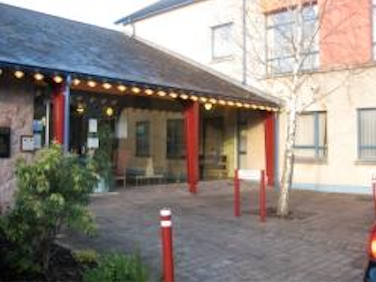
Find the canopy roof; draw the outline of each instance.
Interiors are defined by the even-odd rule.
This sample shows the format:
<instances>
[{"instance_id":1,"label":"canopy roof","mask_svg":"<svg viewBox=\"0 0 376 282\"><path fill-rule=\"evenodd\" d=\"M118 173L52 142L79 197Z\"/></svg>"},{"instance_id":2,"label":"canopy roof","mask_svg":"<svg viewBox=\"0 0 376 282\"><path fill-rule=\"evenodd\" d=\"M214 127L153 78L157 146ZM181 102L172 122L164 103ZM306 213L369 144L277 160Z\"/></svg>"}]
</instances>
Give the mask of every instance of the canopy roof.
<instances>
[{"instance_id":1,"label":"canopy roof","mask_svg":"<svg viewBox=\"0 0 376 282\"><path fill-rule=\"evenodd\" d=\"M277 102L264 93L254 88L247 88L223 78L160 50L127 36L120 32L44 14L0 3L0 66L21 66L33 68L37 70L47 70L61 74L69 74L102 79L108 81L115 81L190 91L217 98L230 98L241 101L269 106L277 106Z\"/></svg>"}]
</instances>

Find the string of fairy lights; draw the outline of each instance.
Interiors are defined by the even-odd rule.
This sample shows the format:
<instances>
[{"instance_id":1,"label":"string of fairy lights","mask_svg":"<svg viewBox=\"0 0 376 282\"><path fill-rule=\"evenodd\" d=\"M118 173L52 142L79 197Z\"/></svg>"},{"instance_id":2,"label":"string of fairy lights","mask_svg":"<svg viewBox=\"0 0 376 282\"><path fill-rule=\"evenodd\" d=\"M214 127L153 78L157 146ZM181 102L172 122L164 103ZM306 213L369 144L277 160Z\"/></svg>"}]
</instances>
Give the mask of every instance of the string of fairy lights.
<instances>
[{"instance_id":1,"label":"string of fairy lights","mask_svg":"<svg viewBox=\"0 0 376 282\"><path fill-rule=\"evenodd\" d=\"M206 110L211 110L216 105L255 110L274 112L280 111L277 107L272 107L272 106L246 102L228 98L220 98L208 97L203 95L187 93L182 91L153 89L153 88L146 85L141 86L132 84L126 85L123 83L114 83L97 79L97 80L91 78L83 79L76 77L72 79L72 85L75 87L85 86L97 90L102 88L107 91L113 91L122 94L130 93L136 95L152 96L164 98L178 99L185 100L189 100L202 103ZM45 80L47 77L52 79L55 83L60 84L64 82L64 77L59 74L44 74L38 71L30 73L34 80L41 82ZM22 79L27 76L26 72L17 68L16 70L10 70L15 78ZM4 69L0 69L0 75L4 74ZM79 111L83 111L81 108Z\"/></svg>"}]
</instances>

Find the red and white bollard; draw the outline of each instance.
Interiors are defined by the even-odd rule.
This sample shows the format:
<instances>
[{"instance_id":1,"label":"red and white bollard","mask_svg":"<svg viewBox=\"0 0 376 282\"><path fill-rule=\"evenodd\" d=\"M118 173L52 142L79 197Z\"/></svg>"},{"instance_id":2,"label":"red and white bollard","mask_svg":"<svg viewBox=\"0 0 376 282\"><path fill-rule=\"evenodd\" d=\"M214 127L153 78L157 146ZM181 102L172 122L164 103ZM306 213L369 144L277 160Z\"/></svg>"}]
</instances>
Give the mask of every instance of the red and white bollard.
<instances>
[{"instance_id":1,"label":"red and white bollard","mask_svg":"<svg viewBox=\"0 0 376 282\"><path fill-rule=\"evenodd\" d=\"M162 249L163 271L163 282L174 282L174 273L173 252L172 231L171 210L165 208L160 211L161 223L161 229Z\"/></svg>"},{"instance_id":2,"label":"red and white bollard","mask_svg":"<svg viewBox=\"0 0 376 282\"><path fill-rule=\"evenodd\" d=\"M265 170L261 170L260 185L259 204L259 208L260 220L261 222L265 222L266 220L266 183Z\"/></svg>"},{"instance_id":3,"label":"red and white bollard","mask_svg":"<svg viewBox=\"0 0 376 282\"><path fill-rule=\"evenodd\" d=\"M239 173L237 169L235 170L234 183L234 216L236 217L240 217L241 213L241 210L240 205L241 207L240 200L240 186Z\"/></svg>"}]
</instances>

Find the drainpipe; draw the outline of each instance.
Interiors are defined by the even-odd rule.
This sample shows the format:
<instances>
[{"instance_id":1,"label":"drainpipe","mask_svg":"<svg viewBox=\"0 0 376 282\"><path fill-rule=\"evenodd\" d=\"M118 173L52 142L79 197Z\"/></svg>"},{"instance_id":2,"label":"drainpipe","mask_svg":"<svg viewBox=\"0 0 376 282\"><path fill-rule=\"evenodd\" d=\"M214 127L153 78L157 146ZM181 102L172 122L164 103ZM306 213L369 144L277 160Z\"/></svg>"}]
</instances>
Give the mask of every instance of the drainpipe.
<instances>
[{"instance_id":1,"label":"drainpipe","mask_svg":"<svg viewBox=\"0 0 376 282\"><path fill-rule=\"evenodd\" d=\"M69 145L70 135L69 137L70 131L70 92L71 76L67 74L66 81L64 87L64 135L64 139L63 146L65 155L67 152L68 154L69 149Z\"/></svg>"},{"instance_id":2,"label":"drainpipe","mask_svg":"<svg viewBox=\"0 0 376 282\"><path fill-rule=\"evenodd\" d=\"M242 12L243 28L243 33L242 37L243 37L242 47L243 59L242 66L243 70L242 75L242 82L245 86L247 83L247 16L246 1L248 0L243 0L242 5Z\"/></svg>"},{"instance_id":3,"label":"drainpipe","mask_svg":"<svg viewBox=\"0 0 376 282\"><path fill-rule=\"evenodd\" d=\"M45 100L46 112L46 119L45 136L45 146L47 147L49 146L50 138L50 123L51 107L51 103L50 99L46 99L48 100Z\"/></svg>"}]
</instances>

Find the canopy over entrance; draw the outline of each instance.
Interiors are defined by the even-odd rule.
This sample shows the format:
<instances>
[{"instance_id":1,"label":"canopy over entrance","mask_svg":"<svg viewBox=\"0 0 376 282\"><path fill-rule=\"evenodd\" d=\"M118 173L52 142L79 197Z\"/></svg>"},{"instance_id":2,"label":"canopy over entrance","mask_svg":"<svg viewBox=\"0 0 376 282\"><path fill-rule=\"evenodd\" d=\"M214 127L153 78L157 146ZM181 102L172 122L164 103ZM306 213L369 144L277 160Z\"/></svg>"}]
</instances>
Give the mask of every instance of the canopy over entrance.
<instances>
[{"instance_id":1,"label":"canopy over entrance","mask_svg":"<svg viewBox=\"0 0 376 282\"><path fill-rule=\"evenodd\" d=\"M202 68L175 57L119 32L2 4L0 4L0 75L34 83L41 86L47 86L51 89L53 111L52 115L54 138L68 150L69 144L71 92L83 91L87 93L95 93L134 97L133 102L143 104L152 99L178 101L183 110L187 169L187 177L191 192L195 192L199 174L198 155L199 137L199 108L202 103L208 110L215 106L256 110L270 112L265 116L272 116L272 113L278 111L278 101L259 90L245 86L216 75Z\"/></svg>"}]
</instances>

